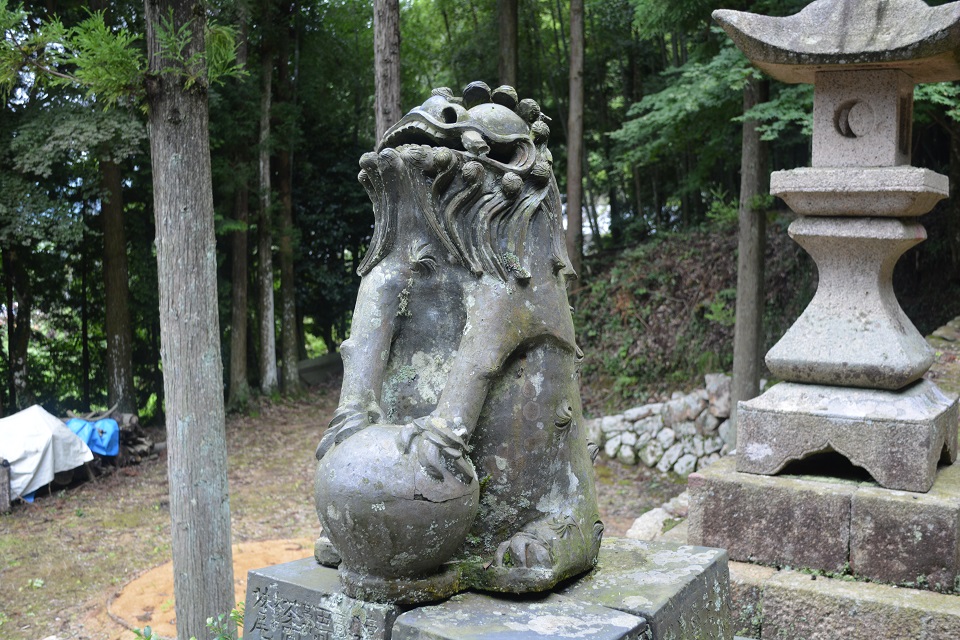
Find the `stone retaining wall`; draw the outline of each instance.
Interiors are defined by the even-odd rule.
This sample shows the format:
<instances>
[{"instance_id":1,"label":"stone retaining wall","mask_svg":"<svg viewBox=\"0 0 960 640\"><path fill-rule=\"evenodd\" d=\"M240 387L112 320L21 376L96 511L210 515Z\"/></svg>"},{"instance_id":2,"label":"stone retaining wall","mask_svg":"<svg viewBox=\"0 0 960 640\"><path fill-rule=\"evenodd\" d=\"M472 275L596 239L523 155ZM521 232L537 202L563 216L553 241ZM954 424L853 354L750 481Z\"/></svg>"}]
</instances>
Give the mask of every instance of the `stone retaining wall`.
<instances>
[{"instance_id":1,"label":"stone retaining wall","mask_svg":"<svg viewBox=\"0 0 960 640\"><path fill-rule=\"evenodd\" d=\"M586 421L588 439L598 445L605 456L629 465L642 464L662 472L673 471L683 477L715 461L735 447L733 430L728 421L730 413L730 377L724 374L706 374L705 387L686 394L676 392L669 401L638 406L622 413Z\"/></svg>"}]
</instances>

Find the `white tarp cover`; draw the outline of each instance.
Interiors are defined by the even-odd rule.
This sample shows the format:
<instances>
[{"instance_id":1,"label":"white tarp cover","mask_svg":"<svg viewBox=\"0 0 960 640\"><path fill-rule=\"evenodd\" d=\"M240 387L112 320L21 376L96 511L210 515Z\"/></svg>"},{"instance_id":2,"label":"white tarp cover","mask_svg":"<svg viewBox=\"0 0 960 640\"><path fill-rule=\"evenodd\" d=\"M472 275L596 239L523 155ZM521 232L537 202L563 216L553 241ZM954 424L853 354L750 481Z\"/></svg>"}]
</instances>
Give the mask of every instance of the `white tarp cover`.
<instances>
[{"instance_id":1,"label":"white tarp cover","mask_svg":"<svg viewBox=\"0 0 960 640\"><path fill-rule=\"evenodd\" d=\"M87 445L58 419L36 404L18 413L0 420L0 456L10 462L10 499L26 495L47 484L53 479L55 473L75 468L93 459L93 454Z\"/></svg>"}]
</instances>

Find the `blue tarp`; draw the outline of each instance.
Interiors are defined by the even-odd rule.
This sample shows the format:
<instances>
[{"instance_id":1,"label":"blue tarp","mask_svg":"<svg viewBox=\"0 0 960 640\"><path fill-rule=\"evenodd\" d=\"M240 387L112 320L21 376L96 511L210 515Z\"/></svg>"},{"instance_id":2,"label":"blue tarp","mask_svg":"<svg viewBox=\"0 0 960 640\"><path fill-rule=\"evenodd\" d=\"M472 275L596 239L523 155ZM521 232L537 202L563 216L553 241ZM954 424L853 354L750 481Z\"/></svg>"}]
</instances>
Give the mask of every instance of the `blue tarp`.
<instances>
[{"instance_id":1,"label":"blue tarp","mask_svg":"<svg viewBox=\"0 0 960 640\"><path fill-rule=\"evenodd\" d=\"M93 422L77 418L72 418L66 424L79 438L85 442L93 453L105 456L116 456L119 452L119 425L114 419L106 418Z\"/></svg>"}]
</instances>

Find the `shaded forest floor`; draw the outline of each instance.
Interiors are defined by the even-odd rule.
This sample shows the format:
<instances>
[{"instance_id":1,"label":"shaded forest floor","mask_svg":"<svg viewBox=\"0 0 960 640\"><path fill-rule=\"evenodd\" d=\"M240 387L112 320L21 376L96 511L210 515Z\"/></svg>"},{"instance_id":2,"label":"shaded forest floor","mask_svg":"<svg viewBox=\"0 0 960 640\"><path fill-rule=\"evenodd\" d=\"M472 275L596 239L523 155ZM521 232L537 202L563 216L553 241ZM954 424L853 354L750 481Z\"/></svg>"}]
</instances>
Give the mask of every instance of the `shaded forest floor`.
<instances>
[{"instance_id":1,"label":"shaded forest floor","mask_svg":"<svg viewBox=\"0 0 960 640\"><path fill-rule=\"evenodd\" d=\"M105 603L130 579L170 559L170 534L165 457L72 487L40 495L33 505L17 504L11 514L0 516L0 638L7 640L40 640L49 636L101 640L116 638L122 629L105 616ZM318 388L299 401L263 402L247 416L231 416L227 423L233 543L278 539L314 539L319 531L312 498L315 446L335 407L339 386ZM679 493L685 485L651 470L624 467L613 462L597 465L598 492L608 535L622 535L638 515ZM162 429L150 435L161 441ZM133 638L132 632L122 632L119 637Z\"/></svg>"}]
</instances>

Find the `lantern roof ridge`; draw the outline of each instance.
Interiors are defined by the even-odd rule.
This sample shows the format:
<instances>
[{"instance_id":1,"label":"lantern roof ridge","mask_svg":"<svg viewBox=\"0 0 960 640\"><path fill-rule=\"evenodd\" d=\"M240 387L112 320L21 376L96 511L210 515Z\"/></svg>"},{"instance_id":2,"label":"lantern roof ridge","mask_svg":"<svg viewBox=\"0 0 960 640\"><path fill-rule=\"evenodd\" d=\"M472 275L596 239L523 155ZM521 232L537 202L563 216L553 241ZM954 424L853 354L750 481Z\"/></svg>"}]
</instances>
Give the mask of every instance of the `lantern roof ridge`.
<instances>
[{"instance_id":1,"label":"lantern roof ridge","mask_svg":"<svg viewBox=\"0 0 960 640\"><path fill-rule=\"evenodd\" d=\"M920 0L817 0L792 16L775 17L724 9L714 11L712 15L749 59L758 67L775 78L790 83L812 83L815 71L866 69L900 69L913 77L915 83L960 80L960 1L933 7Z\"/></svg>"}]
</instances>

